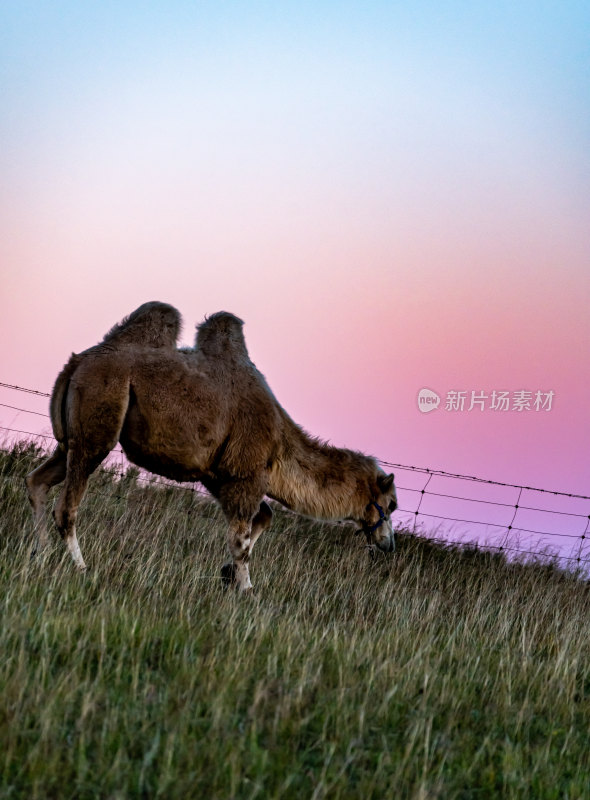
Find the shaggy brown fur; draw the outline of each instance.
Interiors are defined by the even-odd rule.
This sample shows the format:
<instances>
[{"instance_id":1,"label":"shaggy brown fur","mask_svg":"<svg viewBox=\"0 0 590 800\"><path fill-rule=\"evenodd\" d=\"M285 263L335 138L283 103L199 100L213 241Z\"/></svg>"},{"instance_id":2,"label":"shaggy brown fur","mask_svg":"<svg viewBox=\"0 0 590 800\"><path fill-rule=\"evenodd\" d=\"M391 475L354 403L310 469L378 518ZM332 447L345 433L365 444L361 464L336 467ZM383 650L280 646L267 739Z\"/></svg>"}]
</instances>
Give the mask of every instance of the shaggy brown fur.
<instances>
[{"instance_id":1,"label":"shaggy brown fur","mask_svg":"<svg viewBox=\"0 0 590 800\"><path fill-rule=\"evenodd\" d=\"M303 514L332 519L356 519L375 544L388 552L394 541L389 515L397 507L392 475L385 475L374 459L350 450L336 448L315 440L294 423L277 401L263 377L248 356L240 319L224 311L213 315L198 327L194 350L177 350L175 346L180 320L177 310L164 304L150 303L141 307L109 332L101 344L72 357L56 381L51 403L52 425L59 446L46 462L27 476L26 482L38 530L39 546L47 543L44 514L48 488L66 479L55 509L55 521L79 569L86 568L76 539L75 518L90 475L119 441L131 462L152 472L179 481L200 481L217 498L229 522L228 545L233 561L224 567L223 576L236 580L241 590L251 588L247 561L257 538L270 524L272 512L263 499L266 495ZM386 517L379 523L381 508Z\"/></svg>"},{"instance_id":2,"label":"shaggy brown fur","mask_svg":"<svg viewBox=\"0 0 590 800\"><path fill-rule=\"evenodd\" d=\"M175 348L181 328L181 315L173 306L157 301L153 301L144 304L133 312L121 322L112 327L103 339L102 346L119 347L137 345L156 348Z\"/></svg>"}]
</instances>

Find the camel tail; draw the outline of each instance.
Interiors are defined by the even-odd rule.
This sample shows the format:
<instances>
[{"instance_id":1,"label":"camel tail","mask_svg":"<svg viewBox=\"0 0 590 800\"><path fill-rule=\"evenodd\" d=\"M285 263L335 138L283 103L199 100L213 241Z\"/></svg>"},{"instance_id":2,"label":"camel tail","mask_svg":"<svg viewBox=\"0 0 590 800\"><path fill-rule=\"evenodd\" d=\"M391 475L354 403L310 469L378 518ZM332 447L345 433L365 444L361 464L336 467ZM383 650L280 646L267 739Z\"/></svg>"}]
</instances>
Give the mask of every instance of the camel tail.
<instances>
[{"instance_id":1,"label":"camel tail","mask_svg":"<svg viewBox=\"0 0 590 800\"><path fill-rule=\"evenodd\" d=\"M71 379L81 360L80 355L72 354L69 360L62 370L57 379L53 388L50 403L50 413L53 431L55 438L64 448L67 447L67 428L65 414L67 393Z\"/></svg>"}]
</instances>

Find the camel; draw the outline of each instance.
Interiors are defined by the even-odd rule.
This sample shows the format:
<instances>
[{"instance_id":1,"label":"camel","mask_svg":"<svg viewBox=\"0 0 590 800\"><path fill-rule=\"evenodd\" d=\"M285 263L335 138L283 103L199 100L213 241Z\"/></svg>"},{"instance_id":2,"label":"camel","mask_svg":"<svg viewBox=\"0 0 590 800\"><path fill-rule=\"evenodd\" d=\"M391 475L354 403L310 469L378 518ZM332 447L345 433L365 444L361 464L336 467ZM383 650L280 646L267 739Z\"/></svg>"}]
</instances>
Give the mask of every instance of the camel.
<instances>
[{"instance_id":1,"label":"camel","mask_svg":"<svg viewBox=\"0 0 590 800\"><path fill-rule=\"evenodd\" d=\"M200 482L219 503L227 520L227 543L231 559L222 568L222 579L246 593L252 589L248 563L256 540L271 524L272 512L266 496L299 513L320 519L357 521L371 548L392 552L395 540L390 517L397 506L394 476L383 471L375 459L355 451L334 447L309 435L293 421L274 396L265 379L249 357L243 333L243 321L229 312L217 312L198 325L194 348L177 349L181 320L178 310L164 303L145 303L109 332L100 344L72 356L56 380L50 402L51 420L57 445L52 455L25 478L37 534L37 551L47 546L46 505L49 488L64 481L53 512L57 527L79 571L86 569L76 535L76 515L90 476L119 442L130 461L139 467L177 482Z\"/></svg>"}]
</instances>

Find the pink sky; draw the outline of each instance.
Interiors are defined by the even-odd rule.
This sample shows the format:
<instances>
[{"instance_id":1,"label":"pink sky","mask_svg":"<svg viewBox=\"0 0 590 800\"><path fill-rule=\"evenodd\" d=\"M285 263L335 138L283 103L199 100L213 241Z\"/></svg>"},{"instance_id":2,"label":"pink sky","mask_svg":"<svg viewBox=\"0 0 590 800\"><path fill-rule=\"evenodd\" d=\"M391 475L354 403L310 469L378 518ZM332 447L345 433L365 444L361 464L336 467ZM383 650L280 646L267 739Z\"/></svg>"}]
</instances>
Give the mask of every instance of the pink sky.
<instances>
[{"instance_id":1,"label":"pink sky","mask_svg":"<svg viewBox=\"0 0 590 800\"><path fill-rule=\"evenodd\" d=\"M424 4L419 19L383 4L342 14L330 3L304 8L286 3L282 15L256 11L247 19L239 12L173 1L159 12L128 5L123 12L80 9L77 3L32 17L13 8L8 19L10 45L2 57L6 114L2 124L0 253L4 312L0 320L3 382L48 391L68 354L94 344L113 323L148 299L176 304L185 319L183 342L192 342L194 323L222 308L242 316L251 355L290 414L314 434L387 460L590 495L590 385L587 362L590 339L590 196L588 178L588 85L582 53L589 18L572 3L535 13L534 24L525 10L470 11L450 3L444 20L434 5ZM438 391L555 391L551 412L418 412L416 395L423 386ZM0 406L0 425L42 431L44 422ZM0 390L0 403L45 410L44 401Z\"/></svg>"}]
</instances>

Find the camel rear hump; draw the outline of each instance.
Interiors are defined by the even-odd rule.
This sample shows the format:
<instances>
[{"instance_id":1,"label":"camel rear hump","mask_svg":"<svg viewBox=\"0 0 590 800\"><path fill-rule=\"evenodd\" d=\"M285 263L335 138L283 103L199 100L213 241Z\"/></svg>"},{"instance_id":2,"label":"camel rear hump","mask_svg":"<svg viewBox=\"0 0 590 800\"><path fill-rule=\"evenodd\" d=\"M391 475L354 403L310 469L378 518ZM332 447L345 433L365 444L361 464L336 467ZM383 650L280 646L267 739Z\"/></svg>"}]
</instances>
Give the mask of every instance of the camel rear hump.
<instances>
[{"instance_id":1,"label":"camel rear hump","mask_svg":"<svg viewBox=\"0 0 590 800\"><path fill-rule=\"evenodd\" d=\"M78 367L91 356L108 356L119 351L123 354L129 348L142 347L175 351L181 327L181 316L177 309L170 305L159 301L150 301L142 305L109 330L100 343L78 354L73 353L55 382L50 403L50 412L54 436L60 444L67 446L66 404L70 383Z\"/></svg>"},{"instance_id":2,"label":"camel rear hump","mask_svg":"<svg viewBox=\"0 0 590 800\"><path fill-rule=\"evenodd\" d=\"M249 359L243 331L244 322L236 316L226 311L220 311L206 318L204 322L197 326L197 331L195 343L195 348L208 358L220 358L235 357Z\"/></svg>"}]
</instances>

